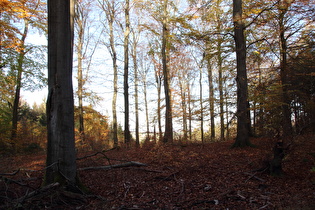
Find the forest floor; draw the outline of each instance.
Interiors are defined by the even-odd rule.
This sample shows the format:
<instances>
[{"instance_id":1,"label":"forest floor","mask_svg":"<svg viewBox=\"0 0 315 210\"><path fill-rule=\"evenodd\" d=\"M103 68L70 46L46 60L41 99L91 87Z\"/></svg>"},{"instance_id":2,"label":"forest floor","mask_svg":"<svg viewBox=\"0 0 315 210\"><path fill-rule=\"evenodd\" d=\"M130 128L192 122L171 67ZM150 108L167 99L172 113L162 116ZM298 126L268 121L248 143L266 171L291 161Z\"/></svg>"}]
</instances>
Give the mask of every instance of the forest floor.
<instances>
[{"instance_id":1,"label":"forest floor","mask_svg":"<svg viewBox=\"0 0 315 210\"><path fill-rule=\"evenodd\" d=\"M122 148L100 153L94 151L78 154L78 173L82 182L91 192L87 195L80 195L54 190L56 186L46 189L40 188L43 181L45 162L45 154L39 154L23 155L0 158L0 209L14 209L20 207L24 209L159 209L315 209L315 136L302 136L294 139L283 160L284 175L278 177L270 176L266 170L256 170L265 169L267 161L272 158L275 139L257 138L250 140L257 146L252 148L231 149L232 141L218 142L206 144L199 144L155 145L149 144L137 149L128 149ZM130 166L105 169L85 168L89 167L106 166L127 163L133 160L147 165L145 166Z\"/></svg>"}]
</instances>

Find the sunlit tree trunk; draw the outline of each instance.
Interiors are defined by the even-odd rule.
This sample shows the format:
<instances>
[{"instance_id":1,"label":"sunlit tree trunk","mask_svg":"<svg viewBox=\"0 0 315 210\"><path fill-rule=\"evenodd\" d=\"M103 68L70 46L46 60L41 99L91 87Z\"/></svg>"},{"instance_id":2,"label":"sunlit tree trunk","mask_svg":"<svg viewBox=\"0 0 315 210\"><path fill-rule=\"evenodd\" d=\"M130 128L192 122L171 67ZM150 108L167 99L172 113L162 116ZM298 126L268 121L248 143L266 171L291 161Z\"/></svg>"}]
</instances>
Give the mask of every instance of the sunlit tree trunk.
<instances>
[{"instance_id":1,"label":"sunlit tree trunk","mask_svg":"<svg viewBox=\"0 0 315 210\"><path fill-rule=\"evenodd\" d=\"M20 50L17 62L17 69L16 83L14 101L13 106L12 123L11 140L14 146L14 139L15 141L17 135L18 119L18 112L20 100L20 95L22 83L23 67L24 60L26 52L25 49L25 40L27 36L29 27L29 21L25 19L24 22L24 31L20 40Z\"/></svg>"},{"instance_id":2,"label":"sunlit tree trunk","mask_svg":"<svg viewBox=\"0 0 315 210\"><path fill-rule=\"evenodd\" d=\"M49 184L55 182L75 184L77 180L76 177L76 158L74 132L74 102L73 97L72 74L73 46L73 26L74 4L72 0L48 0L48 87L49 91L48 95L46 108L47 112L47 125L48 133L46 169L45 178L45 184Z\"/></svg>"},{"instance_id":3,"label":"sunlit tree trunk","mask_svg":"<svg viewBox=\"0 0 315 210\"><path fill-rule=\"evenodd\" d=\"M108 31L109 37L109 44L107 47L110 54L111 55L113 71L113 87L112 108L112 135L114 146L115 147L119 146L118 145L118 132L117 111L117 106L118 84L118 77L117 54L115 45L114 24L116 16L116 7L115 2L107 0L108 1L99 1L100 6L106 16L106 20L108 21L108 25L104 25L105 28L108 27L109 33Z\"/></svg>"},{"instance_id":4,"label":"sunlit tree trunk","mask_svg":"<svg viewBox=\"0 0 315 210\"><path fill-rule=\"evenodd\" d=\"M247 81L246 58L246 45L244 33L245 28L243 19L242 10L242 0L233 0L233 12L234 32L234 36L236 48L237 72L237 76L236 80L237 84L237 136L235 142L233 146L238 147L250 146L249 135L249 129L248 100L248 86Z\"/></svg>"},{"instance_id":5,"label":"sunlit tree trunk","mask_svg":"<svg viewBox=\"0 0 315 210\"><path fill-rule=\"evenodd\" d=\"M169 142L173 142L173 135L172 114L172 108L171 97L170 82L168 65L169 61L169 37L168 18L168 14L167 10L168 0L164 0L163 9L163 21L162 26L163 26L162 47L162 62L163 68L164 84L165 102L166 106L165 115L165 128L163 142L165 143Z\"/></svg>"},{"instance_id":6,"label":"sunlit tree trunk","mask_svg":"<svg viewBox=\"0 0 315 210\"><path fill-rule=\"evenodd\" d=\"M135 128L136 146L138 147L140 146L139 133L139 99L138 88L139 80L138 71L137 52L137 46L138 40L134 32L133 34L132 32L133 36L132 55L133 60L134 74L134 78L135 92L134 96L135 100Z\"/></svg>"},{"instance_id":7,"label":"sunlit tree trunk","mask_svg":"<svg viewBox=\"0 0 315 210\"><path fill-rule=\"evenodd\" d=\"M124 42L124 108L125 106L124 115L125 116L124 123L125 126L124 131L124 140L126 144L130 144L131 136L129 126L129 83L128 79L129 73L129 40L130 28L129 9L129 0L125 0L125 23Z\"/></svg>"},{"instance_id":8,"label":"sunlit tree trunk","mask_svg":"<svg viewBox=\"0 0 315 210\"><path fill-rule=\"evenodd\" d=\"M83 101L83 82L84 84L83 77L83 64L82 66L83 58L83 50L85 21L85 17L82 10L83 10L82 5L80 5L80 2L76 2L75 16L75 20L77 31L77 35L78 37L76 46L77 50L77 56L78 68L77 66L78 71L77 73L78 79L78 89L77 93L78 97L79 125L79 130L81 143L85 142L84 122Z\"/></svg>"}]
</instances>

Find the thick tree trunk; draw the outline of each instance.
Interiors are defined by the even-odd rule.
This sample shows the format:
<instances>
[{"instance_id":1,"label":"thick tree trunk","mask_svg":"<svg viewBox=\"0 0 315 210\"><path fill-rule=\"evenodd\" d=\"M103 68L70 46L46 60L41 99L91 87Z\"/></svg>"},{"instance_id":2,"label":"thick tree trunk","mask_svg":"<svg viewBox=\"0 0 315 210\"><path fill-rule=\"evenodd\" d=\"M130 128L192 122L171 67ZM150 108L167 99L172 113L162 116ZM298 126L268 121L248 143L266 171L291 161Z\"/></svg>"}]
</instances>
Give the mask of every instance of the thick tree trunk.
<instances>
[{"instance_id":1,"label":"thick tree trunk","mask_svg":"<svg viewBox=\"0 0 315 210\"><path fill-rule=\"evenodd\" d=\"M168 17L167 10L168 0L164 0L163 11L163 27L162 48L162 61L163 67L164 85L165 101L166 105L165 116L165 131L163 141L165 143L169 142L173 142L173 135L172 114L172 108L171 97L170 82L168 65L169 61L169 40Z\"/></svg>"},{"instance_id":2,"label":"thick tree trunk","mask_svg":"<svg viewBox=\"0 0 315 210\"><path fill-rule=\"evenodd\" d=\"M129 10L129 0L125 0L125 25L124 44L124 104L125 110L124 114L125 118L124 139L126 144L130 144L131 136L129 126L129 84L128 80L129 72L129 39L130 29Z\"/></svg>"},{"instance_id":3,"label":"thick tree trunk","mask_svg":"<svg viewBox=\"0 0 315 210\"><path fill-rule=\"evenodd\" d=\"M242 0L233 0L233 10L234 32L236 48L237 72L237 76L236 80L237 84L237 136L235 142L233 146L238 147L250 146L249 135L249 128L248 123L249 125L248 106L248 94L246 62L246 45L244 33L245 28L244 25L242 13Z\"/></svg>"},{"instance_id":4,"label":"thick tree trunk","mask_svg":"<svg viewBox=\"0 0 315 210\"><path fill-rule=\"evenodd\" d=\"M48 0L48 84L49 92L47 100L47 113L48 135L46 169L45 180L45 184L49 184L55 182L76 184L76 158L74 132L74 102L73 97L72 74L73 46L73 25L74 5L72 0Z\"/></svg>"}]
</instances>

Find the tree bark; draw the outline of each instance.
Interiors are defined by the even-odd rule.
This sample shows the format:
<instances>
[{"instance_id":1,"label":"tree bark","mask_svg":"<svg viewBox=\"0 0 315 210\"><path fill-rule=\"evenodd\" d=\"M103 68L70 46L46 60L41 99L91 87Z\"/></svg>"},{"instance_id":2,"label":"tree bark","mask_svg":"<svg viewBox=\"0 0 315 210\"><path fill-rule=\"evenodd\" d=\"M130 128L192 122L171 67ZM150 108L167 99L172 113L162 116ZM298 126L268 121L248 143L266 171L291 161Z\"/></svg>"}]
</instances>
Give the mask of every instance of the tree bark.
<instances>
[{"instance_id":1,"label":"tree bark","mask_svg":"<svg viewBox=\"0 0 315 210\"><path fill-rule=\"evenodd\" d=\"M237 136L235 142L233 146L238 147L250 146L249 135L249 128L248 123L249 125L248 106L248 86L247 81L246 58L246 45L244 33L245 28L243 20L242 11L242 0L233 0L233 14L234 30L234 34L236 49L237 71L237 76L236 80L237 84Z\"/></svg>"},{"instance_id":2,"label":"tree bark","mask_svg":"<svg viewBox=\"0 0 315 210\"><path fill-rule=\"evenodd\" d=\"M74 131L74 102L73 97L72 74L73 48L73 25L74 5L73 0L48 0L48 86L49 90L46 109L47 111L47 127L48 131L47 154L46 164L47 166L45 177L45 184L47 185L55 182L76 184L76 157Z\"/></svg>"}]
</instances>

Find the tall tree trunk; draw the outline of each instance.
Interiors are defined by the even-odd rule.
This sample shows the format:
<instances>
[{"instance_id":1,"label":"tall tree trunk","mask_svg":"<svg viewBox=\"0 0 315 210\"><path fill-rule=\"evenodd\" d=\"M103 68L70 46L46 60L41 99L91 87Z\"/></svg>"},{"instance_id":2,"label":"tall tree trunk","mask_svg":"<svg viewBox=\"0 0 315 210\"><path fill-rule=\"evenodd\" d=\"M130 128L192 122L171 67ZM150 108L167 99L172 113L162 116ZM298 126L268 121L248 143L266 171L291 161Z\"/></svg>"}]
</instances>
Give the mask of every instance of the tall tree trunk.
<instances>
[{"instance_id":1,"label":"tall tree trunk","mask_svg":"<svg viewBox=\"0 0 315 210\"><path fill-rule=\"evenodd\" d=\"M182 126L184 136L183 137L184 142L186 142L188 138L187 131L188 131L187 120L187 112L186 95L187 90L186 87L186 82L184 78L178 78L180 79L179 83L180 83L179 87L180 85L181 101L182 112L183 120L183 128Z\"/></svg>"},{"instance_id":2,"label":"tall tree trunk","mask_svg":"<svg viewBox=\"0 0 315 210\"><path fill-rule=\"evenodd\" d=\"M158 97L157 102L157 116L159 136L159 141L163 140L162 139L162 133L161 116L161 77L159 72L158 69L155 69L155 77L157 88L157 93Z\"/></svg>"},{"instance_id":3,"label":"tall tree trunk","mask_svg":"<svg viewBox=\"0 0 315 210\"><path fill-rule=\"evenodd\" d=\"M211 140L213 141L215 138L215 127L214 104L214 90L213 83L212 68L210 59L212 58L208 57L211 55L205 55L207 56L206 60L207 59L208 79L209 87L209 96L210 114L210 124Z\"/></svg>"},{"instance_id":4,"label":"tall tree trunk","mask_svg":"<svg viewBox=\"0 0 315 210\"><path fill-rule=\"evenodd\" d=\"M53 183L57 181L61 183L67 183L76 184L76 157L74 131L74 106L72 78L73 44L73 27L74 5L73 0L48 0L48 86L49 90L46 107L47 111L47 123L48 133L46 169L45 180L45 184Z\"/></svg>"},{"instance_id":5,"label":"tall tree trunk","mask_svg":"<svg viewBox=\"0 0 315 210\"><path fill-rule=\"evenodd\" d=\"M125 110L124 114L125 118L125 122L124 139L126 144L130 144L131 136L129 126L129 84L128 80L129 68L129 40L130 28L129 9L129 0L125 0L125 25L124 44L124 104Z\"/></svg>"},{"instance_id":6,"label":"tall tree trunk","mask_svg":"<svg viewBox=\"0 0 315 210\"><path fill-rule=\"evenodd\" d=\"M150 131L149 115L148 103L147 92L147 88L146 73L145 73L143 77L143 81L144 93L145 109L146 121L146 133L147 131L146 139L149 139Z\"/></svg>"},{"instance_id":7,"label":"tall tree trunk","mask_svg":"<svg viewBox=\"0 0 315 210\"><path fill-rule=\"evenodd\" d=\"M27 36L29 27L29 22L25 18L24 23L24 31L20 40L21 42L21 52L19 52L18 63L17 67L17 71L16 84L14 101L13 106L12 124L11 139L11 140L14 146L15 143L14 142L16 138L17 134L18 120L18 113L20 98L21 87L23 70L23 64L26 52L25 51L25 40Z\"/></svg>"},{"instance_id":8,"label":"tall tree trunk","mask_svg":"<svg viewBox=\"0 0 315 210\"><path fill-rule=\"evenodd\" d=\"M217 41L217 53L216 58L217 56L218 76L219 96L219 105L220 115L219 113L220 119L220 139L223 140L224 140L224 134L225 130L224 121L224 104L223 85L223 79L222 75L223 73L223 69L222 46L223 40L221 36L222 35L219 35ZM217 9L215 10L216 14L216 20L217 24L216 29L218 33L221 33L222 29L221 30L222 22L219 20L221 19L220 15L223 15L219 12L221 12L220 7L221 0L217 0L216 3L216 5Z\"/></svg>"},{"instance_id":9,"label":"tall tree trunk","mask_svg":"<svg viewBox=\"0 0 315 210\"><path fill-rule=\"evenodd\" d=\"M169 60L169 39L168 18L168 14L167 10L168 0L164 0L163 9L163 27L162 48L162 61L163 67L164 85L165 101L166 105L165 118L165 131L163 141L165 143L169 142L173 142L173 135L172 114L172 109L171 96L169 72L168 66Z\"/></svg>"},{"instance_id":10,"label":"tall tree trunk","mask_svg":"<svg viewBox=\"0 0 315 210\"><path fill-rule=\"evenodd\" d=\"M113 131L113 137L114 147L117 147L118 145L118 130L117 115L117 111L116 109L117 105L118 85L118 73L117 58L117 54L115 46L114 33L113 25L114 21L114 14L110 14L109 20L110 38L110 45L112 61L113 69L113 87L114 89L112 101L112 111L113 117L112 121Z\"/></svg>"},{"instance_id":11,"label":"tall tree trunk","mask_svg":"<svg viewBox=\"0 0 315 210\"><path fill-rule=\"evenodd\" d=\"M217 47L217 52L218 72L219 93L219 99L220 117L220 139L223 140L224 140L224 134L225 130L224 121L224 104L223 87L223 79L222 75L223 71L222 62L222 55L221 42L219 39Z\"/></svg>"},{"instance_id":12,"label":"tall tree trunk","mask_svg":"<svg viewBox=\"0 0 315 210\"><path fill-rule=\"evenodd\" d=\"M249 125L248 104L248 86L247 81L246 58L246 45L244 33L245 28L243 20L242 11L242 0L233 0L233 14L234 30L234 34L236 49L237 71L237 76L236 80L237 84L237 136L235 142L233 146L238 147L250 146L249 135L249 128L248 123Z\"/></svg>"},{"instance_id":13,"label":"tall tree trunk","mask_svg":"<svg viewBox=\"0 0 315 210\"><path fill-rule=\"evenodd\" d=\"M199 71L199 83L200 93L199 91L200 97L200 110L201 108L200 116L201 126L200 124L201 130L201 142L204 143L204 119L203 106L204 108L203 103L203 92L202 75L203 75L202 68L202 64Z\"/></svg>"},{"instance_id":14,"label":"tall tree trunk","mask_svg":"<svg viewBox=\"0 0 315 210\"><path fill-rule=\"evenodd\" d=\"M282 132L283 136L289 136L293 134L293 130L291 120L290 101L288 91L288 78L287 57L287 41L285 35L286 30L285 21L285 14L288 10L289 4L287 1L284 1L282 5L280 7L279 26L280 32L279 36L280 42L280 77L282 85L282 113L283 117L282 122Z\"/></svg>"},{"instance_id":15,"label":"tall tree trunk","mask_svg":"<svg viewBox=\"0 0 315 210\"><path fill-rule=\"evenodd\" d=\"M228 140L230 138L230 134L229 121L229 113L228 98L227 86L226 82L224 82L225 86L225 104L226 120L226 139Z\"/></svg>"},{"instance_id":16,"label":"tall tree trunk","mask_svg":"<svg viewBox=\"0 0 315 210\"><path fill-rule=\"evenodd\" d=\"M83 58L83 53L84 33L84 29L82 12L80 6L78 2L76 2L77 10L76 18L75 18L78 29L78 36L77 51L78 73L77 71L78 79L78 92L77 90L78 97L78 101L79 121L79 130L81 143L82 145L85 141L84 123L83 100L83 82L84 84L83 77L83 64L82 66Z\"/></svg>"},{"instance_id":17,"label":"tall tree trunk","mask_svg":"<svg viewBox=\"0 0 315 210\"><path fill-rule=\"evenodd\" d=\"M188 124L189 128L188 127L189 134L189 141L193 140L192 139L192 115L191 100L191 91L190 84L188 84L188 91L187 89L188 95L188 114L189 126Z\"/></svg>"},{"instance_id":18,"label":"tall tree trunk","mask_svg":"<svg viewBox=\"0 0 315 210\"><path fill-rule=\"evenodd\" d=\"M139 104L138 87L139 81L138 72L137 53L137 43L138 41L133 32L133 45L132 54L134 69L134 74L135 92L134 96L135 98L135 128L136 146L138 147L140 146L139 133Z\"/></svg>"}]
</instances>

